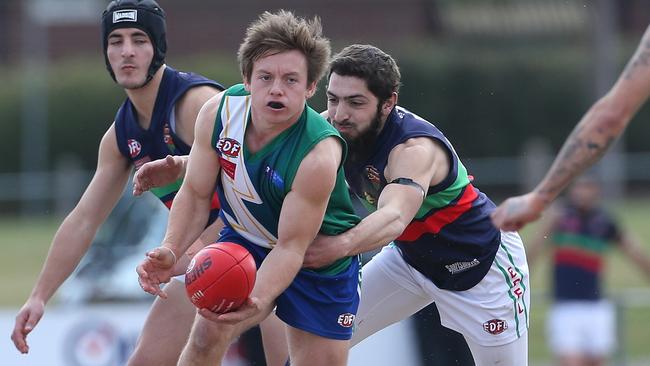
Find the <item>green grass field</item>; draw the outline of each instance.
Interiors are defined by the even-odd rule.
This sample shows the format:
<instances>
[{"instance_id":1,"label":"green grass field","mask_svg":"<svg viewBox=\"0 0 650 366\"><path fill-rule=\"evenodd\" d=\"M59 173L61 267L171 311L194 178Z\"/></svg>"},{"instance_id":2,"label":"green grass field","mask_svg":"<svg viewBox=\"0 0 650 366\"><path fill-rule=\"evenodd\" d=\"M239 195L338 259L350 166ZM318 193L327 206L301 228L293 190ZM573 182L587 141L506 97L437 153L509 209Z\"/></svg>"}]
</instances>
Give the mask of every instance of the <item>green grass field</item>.
<instances>
[{"instance_id":1,"label":"green grass field","mask_svg":"<svg viewBox=\"0 0 650 366\"><path fill-rule=\"evenodd\" d=\"M5 218L0 220L0 247L2 251L0 258L0 282L0 307L19 307L27 297L37 277L48 250L50 241L61 219L59 218L28 220ZM531 304L530 353L531 360L546 361L551 359L546 346L544 335L547 300L544 294L548 293L548 257L544 257L532 267L531 274L533 299ZM650 349L646 338L647 330L650 326L650 305L624 309L623 315L623 333L625 357L629 359L643 359L650 360ZM649 217L650 199L635 200L612 206L613 210L620 219L624 226L634 233L650 255L650 226L647 222ZM623 289L649 287L650 281L642 273L614 251L608 261L608 269L606 281L609 292L615 296ZM531 225L521 233L525 240L535 234L536 226Z\"/></svg>"},{"instance_id":2,"label":"green grass field","mask_svg":"<svg viewBox=\"0 0 650 366\"><path fill-rule=\"evenodd\" d=\"M0 257L0 278L5 279L0 282L0 307L20 306L29 294L35 282L48 251L51 238L54 234L61 219L56 218L32 220L10 219L0 219L0 247L3 253Z\"/></svg>"}]
</instances>

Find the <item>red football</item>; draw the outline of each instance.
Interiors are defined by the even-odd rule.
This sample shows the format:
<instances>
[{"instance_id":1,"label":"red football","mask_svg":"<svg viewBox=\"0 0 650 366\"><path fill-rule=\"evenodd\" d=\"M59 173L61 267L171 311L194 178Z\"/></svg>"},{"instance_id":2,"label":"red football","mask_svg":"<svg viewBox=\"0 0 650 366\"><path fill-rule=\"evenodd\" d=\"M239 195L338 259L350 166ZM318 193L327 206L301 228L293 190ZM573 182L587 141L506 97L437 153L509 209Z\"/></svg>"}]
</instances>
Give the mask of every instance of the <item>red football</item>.
<instances>
[{"instance_id":1,"label":"red football","mask_svg":"<svg viewBox=\"0 0 650 366\"><path fill-rule=\"evenodd\" d=\"M197 252L187 269L185 277L186 291L192 303L199 308L206 308L217 313L225 313L236 309L244 303L252 291L255 282L256 272L256 265L254 259L248 250L240 245L228 242L221 242L209 245Z\"/></svg>"}]
</instances>

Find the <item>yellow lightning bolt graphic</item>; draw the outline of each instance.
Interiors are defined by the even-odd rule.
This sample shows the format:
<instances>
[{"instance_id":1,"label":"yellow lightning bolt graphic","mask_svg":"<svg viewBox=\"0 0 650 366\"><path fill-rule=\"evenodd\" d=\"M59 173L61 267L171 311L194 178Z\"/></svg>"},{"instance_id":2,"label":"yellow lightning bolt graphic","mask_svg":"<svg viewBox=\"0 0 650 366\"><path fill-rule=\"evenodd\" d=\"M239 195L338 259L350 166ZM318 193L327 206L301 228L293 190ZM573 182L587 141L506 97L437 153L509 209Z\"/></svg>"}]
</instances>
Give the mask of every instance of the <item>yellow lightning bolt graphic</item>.
<instances>
[{"instance_id":1,"label":"yellow lightning bolt graphic","mask_svg":"<svg viewBox=\"0 0 650 366\"><path fill-rule=\"evenodd\" d=\"M259 245L270 248L276 244L277 238L266 229L254 216L248 209L244 201L256 204L263 204L262 199L256 191L247 173L243 150L235 157L223 156L223 158L235 164L234 179L227 174L221 174L224 193L236 218L234 219L225 213L231 226L247 239ZM231 106L231 97L227 96L224 102L224 110L222 114L222 121L225 120L222 136L237 140L243 148L244 135L249 118L250 107L250 96L243 97L243 101L236 100ZM233 121L233 116L242 118Z\"/></svg>"}]
</instances>

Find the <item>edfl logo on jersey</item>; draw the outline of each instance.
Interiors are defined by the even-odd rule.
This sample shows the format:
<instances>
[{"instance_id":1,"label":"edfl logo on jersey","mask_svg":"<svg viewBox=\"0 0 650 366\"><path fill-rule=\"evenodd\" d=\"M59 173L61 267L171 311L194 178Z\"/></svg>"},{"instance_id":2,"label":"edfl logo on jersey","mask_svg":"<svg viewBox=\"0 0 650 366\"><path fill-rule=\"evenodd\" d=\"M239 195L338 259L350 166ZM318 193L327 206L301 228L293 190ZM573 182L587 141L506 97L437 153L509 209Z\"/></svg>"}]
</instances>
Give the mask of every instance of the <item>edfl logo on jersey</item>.
<instances>
[{"instance_id":1,"label":"edfl logo on jersey","mask_svg":"<svg viewBox=\"0 0 650 366\"><path fill-rule=\"evenodd\" d=\"M216 148L223 154L229 157L236 158L239 154L241 149L241 145L237 140L230 138L221 138L217 143Z\"/></svg>"}]
</instances>

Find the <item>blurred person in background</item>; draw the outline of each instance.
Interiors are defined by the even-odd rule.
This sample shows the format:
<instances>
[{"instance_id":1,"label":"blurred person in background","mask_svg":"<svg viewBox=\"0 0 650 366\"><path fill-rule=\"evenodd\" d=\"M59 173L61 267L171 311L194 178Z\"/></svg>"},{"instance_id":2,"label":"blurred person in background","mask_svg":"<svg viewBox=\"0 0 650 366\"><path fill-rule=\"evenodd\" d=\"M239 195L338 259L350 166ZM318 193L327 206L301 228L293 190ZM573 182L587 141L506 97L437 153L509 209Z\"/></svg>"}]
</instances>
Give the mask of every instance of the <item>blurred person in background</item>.
<instances>
[{"instance_id":1,"label":"blurred person in background","mask_svg":"<svg viewBox=\"0 0 650 366\"><path fill-rule=\"evenodd\" d=\"M608 358L616 346L616 318L614 306L604 298L602 286L606 252L612 247L617 247L650 278L650 258L601 205L601 187L597 180L589 176L582 176L570 187L566 201L551 209L538 238L533 243L529 251L529 260L531 266L545 248L552 248L553 302L547 321L547 337L550 347L560 366L592 366L605 365Z\"/></svg>"},{"instance_id":2,"label":"blurred person in background","mask_svg":"<svg viewBox=\"0 0 650 366\"><path fill-rule=\"evenodd\" d=\"M617 81L608 93L596 102L583 117L567 139L547 174L534 190L526 194L507 199L493 212L492 218L495 225L504 230L518 230L528 223L539 218L542 213L571 181L600 159L611 145L623 132L632 118L650 95L650 27L648 27L635 52Z\"/></svg>"},{"instance_id":3,"label":"blurred person in background","mask_svg":"<svg viewBox=\"0 0 650 366\"><path fill-rule=\"evenodd\" d=\"M307 251L304 265L310 268L326 265L340 258L382 248L362 269L361 301L355 322L352 346L382 329L408 317L432 303L438 307L442 324L462 334L467 342L477 365L525 366L528 362L527 328L530 291L527 264L523 245L517 232L501 232L492 225L489 215L495 206L489 198L473 186L470 177L449 141L435 126L397 104L401 76L395 60L380 49L369 45L350 45L332 58L327 89L328 109L324 113L349 144L349 156L345 164L346 179L352 191L371 212L358 225L338 236L319 235Z\"/></svg>"},{"instance_id":4,"label":"blurred person in background","mask_svg":"<svg viewBox=\"0 0 650 366\"><path fill-rule=\"evenodd\" d=\"M176 253L182 253L200 233L201 224L208 215L209 198L216 185L222 206L221 217L225 224L218 241L234 242L245 247L253 256L258 267L256 281L247 303L229 313L217 314L207 309L200 309L188 340L179 360L179 365L219 364L229 343L244 330L261 321L273 310L287 325L286 334L292 365L346 365L349 341L358 304L359 264L357 256L342 257L316 269L302 269L305 250L317 234L336 235L358 223L345 183L342 167L346 154L345 143L337 131L305 102L315 93L317 83L325 72L330 55L330 41L323 37L319 18L307 20L287 11L265 12L249 26L238 53L243 82L210 99L202 109L196 123L195 142L189 157L185 179L171 210L166 234L161 246L148 255L137 269L144 291L162 296L159 285L172 277Z\"/></svg>"},{"instance_id":5,"label":"blurred person in background","mask_svg":"<svg viewBox=\"0 0 650 366\"><path fill-rule=\"evenodd\" d=\"M22 353L30 351L26 337L37 325L44 313L45 305L73 271L87 251L96 233L122 194L132 172L150 160L163 158L167 155L187 155L194 137L194 124L200 109L207 100L224 88L218 83L196 74L177 71L164 64L167 49L165 13L154 0L115 0L108 5L101 18L102 46L108 72L115 82L125 90L127 98L118 111L114 121L101 139L95 174L75 208L67 216L55 234L46 261L31 294L17 315L11 338L16 348ZM195 310L185 294L184 283L173 281L166 289L170 296L166 301L156 300L152 307L134 353L129 361L130 365L175 365L191 326ZM218 201L214 199L207 227L200 241L213 240L222 225L217 219L219 210ZM174 182L152 192L169 208L180 185L179 176ZM179 266L190 261L179 261Z\"/></svg>"}]
</instances>

